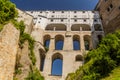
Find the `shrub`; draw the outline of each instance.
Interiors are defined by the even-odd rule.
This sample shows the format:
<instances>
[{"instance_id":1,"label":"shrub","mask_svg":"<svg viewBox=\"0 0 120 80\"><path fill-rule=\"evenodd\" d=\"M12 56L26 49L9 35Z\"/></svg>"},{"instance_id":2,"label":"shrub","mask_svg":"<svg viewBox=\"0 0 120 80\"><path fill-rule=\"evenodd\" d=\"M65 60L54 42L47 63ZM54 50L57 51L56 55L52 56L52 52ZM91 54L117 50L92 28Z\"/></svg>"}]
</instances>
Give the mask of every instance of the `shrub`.
<instances>
[{"instance_id":1,"label":"shrub","mask_svg":"<svg viewBox=\"0 0 120 80\"><path fill-rule=\"evenodd\" d=\"M5 22L15 18L15 16L16 18L18 13L17 10L15 9L15 5L8 0L0 0L0 24L4 24Z\"/></svg>"},{"instance_id":2,"label":"shrub","mask_svg":"<svg viewBox=\"0 0 120 80\"><path fill-rule=\"evenodd\" d=\"M105 38L103 38L101 42L98 46L98 48L88 52L87 56L85 58L85 62L84 66L81 67L77 70L76 71L74 74L73 72L71 76L70 73L66 79L67 80L98 80L102 78L103 77L107 76L115 67L120 65L120 31L116 31L116 32L112 34L108 34Z\"/></svg>"},{"instance_id":3,"label":"shrub","mask_svg":"<svg viewBox=\"0 0 120 80\"><path fill-rule=\"evenodd\" d=\"M30 68L31 66L31 71L29 73L27 78L24 79L26 80L44 80L44 79L43 75L42 77L39 70L35 67L31 65Z\"/></svg>"}]
</instances>

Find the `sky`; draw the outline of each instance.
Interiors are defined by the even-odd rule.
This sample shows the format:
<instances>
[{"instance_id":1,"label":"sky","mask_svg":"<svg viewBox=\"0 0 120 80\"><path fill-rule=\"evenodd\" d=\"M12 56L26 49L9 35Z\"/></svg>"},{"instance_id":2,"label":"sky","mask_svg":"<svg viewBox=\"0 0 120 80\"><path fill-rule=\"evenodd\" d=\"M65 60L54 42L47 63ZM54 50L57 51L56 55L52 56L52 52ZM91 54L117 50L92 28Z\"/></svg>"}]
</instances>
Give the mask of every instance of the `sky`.
<instances>
[{"instance_id":1,"label":"sky","mask_svg":"<svg viewBox=\"0 0 120 80\"><path fill-rule=\"evenodd\" d=\"M17 8L21 9L22 10L93 10L95 6L99 0L11 0L12 2L16 4Z\"/></svg>"}]
</instances>

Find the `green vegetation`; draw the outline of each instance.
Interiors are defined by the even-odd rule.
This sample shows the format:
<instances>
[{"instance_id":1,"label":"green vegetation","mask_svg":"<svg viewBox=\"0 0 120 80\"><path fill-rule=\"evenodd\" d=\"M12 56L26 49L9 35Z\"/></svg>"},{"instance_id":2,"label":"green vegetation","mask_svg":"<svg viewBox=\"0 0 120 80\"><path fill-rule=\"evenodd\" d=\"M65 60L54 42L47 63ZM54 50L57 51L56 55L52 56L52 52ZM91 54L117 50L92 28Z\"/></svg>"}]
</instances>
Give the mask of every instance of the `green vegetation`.
<instances>
[{"instance_id":1,"label":"green vegetation","mask_svg":"<svg viewBox=\"0 0 120 80\"><path fill-rule=\"evenodd\" d=\"M21 20L18 24L18 22L14 20L12 20L12 24L13 22L15 26L19 31L20 29L20 38L19 45L22 49L23 45L23 43L27 40L29 44L29 48L30 52L29 56L31 60L33 65L35 65L36 61L36 59L33 51L34 47L34 39L28 34L24 32L25 28L24 22L22 21Z\"/></svg>"},{"instance_id":2,"label":"green vegetation","mask_svg":"<svg viewBox=\"0 0 120 80\"><path fill-rule=\"evenodd\" d=\"M49 48L48 47L44 47L46 52L48 52Z\"/></svg>"},{"instance_id":3,"label":"green vegetation","mask_svg":"<svg viewBox=\"0 0 120 80\"><path fill-rule=\"evenodd\" d=\"M120 31L116 31L116 32L112 34L108 34L107 36L103 38L97 49L91 50L93 51L88 52L88 54L89 55L85 56L85 62L84 66L80 67L75 73L71 73L67 76L66 80L100 80L100 79L105 77L108 76L111 71L116 67L120 65Z\"/></svg>"},{"instance_id":4,"label":"green vegetation","mask_svg":"<svg viewBox=\"0 0 120 80\"><path fill-rule=\"evenodd\" d=\"M0 31L3 29L3 25L1 23L0 26Z\"/></svg>"},{"instance_id":5,"label":"green vegetation","mask_svg":"<svg viewBox=\"0 0 120 80\"><path fill-rule=\"evenodd\" d=\"M0 24L3 24L10 20L15 18L16 16L17 18L17 13L18 15L16 8L15 10L15 5L8 0L0 0Z\"/></svg>"},{"instance_id":6,"label":"green vegetation","mask_svg":"<svg viewBox=\"0 0 120 80\"><path fill-rule=\"evenodd\" d=\"M13 18L17 17L18 12L17 11L15 8L16 6L8 0L0 0L0 32L2 30L5 24L9 22L9 21L15 19Z\"/></svg>"},{"instance_id":7,"label":"green vegetation","mask_svg":"<svg viewBox=\"0 0 120 80\"><path fill-rule=\"evenodd\" d=\"M43 78L39 72L39 70L35 67L31 65L30 68L31 66L31 72L30 70L28 77L24 80L44 80L44 76Z\"/></svg>"},{"instance_id":8,"label":"green vegetation","mask_svg":"<svg viewBox=\"0 0 120 80\"><path fill-rule=\"evenodd\" d=\"M113 70L112 71L109 75L109 76L106 77L101 80L120 80L120 67L118 67Z\"/></svg>"},{"instance_id":9,"label":"green vegetation","mask_svg":"<svg viewBox=\"0 0 120 80\"><path fill-rule=\"evenodd\" d=\"M22 73L21 66L22 68L22 64L18 63L17 63L15 67L15 73L13 74L21 74Z\"/></svg>"}]
</instances>

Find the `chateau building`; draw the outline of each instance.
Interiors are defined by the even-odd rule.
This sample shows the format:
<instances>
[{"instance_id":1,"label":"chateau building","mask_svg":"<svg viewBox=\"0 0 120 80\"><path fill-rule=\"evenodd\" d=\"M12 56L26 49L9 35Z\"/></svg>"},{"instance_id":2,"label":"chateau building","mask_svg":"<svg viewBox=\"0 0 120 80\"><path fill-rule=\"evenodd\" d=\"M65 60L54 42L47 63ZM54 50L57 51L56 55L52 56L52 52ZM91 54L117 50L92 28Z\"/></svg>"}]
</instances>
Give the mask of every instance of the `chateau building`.
<instances>
[{"instance_id":1,"label":"chateau building","mask_svg":"<svg viewBox=\"0 0 120 80\"><path fill-rule=\"evenodd\" d=\"M99 1L95 9L95 10L99 11L101 19L102 19L103 26L105 31L105 33L110 33L115 31L116 30L120 29L120 0L99 0Z\"/></svg>"},{"instance_id":2,"label":"chateau building","mask_svg":"<svg viewBox=\"0 0 120 80\"><path fill-rule=\"evenodd\" d=\"M35 40L35 49L34 49L37 60L36 66L39 68L43 76L45 76L45 80L65 80L66 77L68 73L74 72L77 69L84 64L84 60L83 56L90 50L96 47L99 42L104 35L104 33L100 17L98 11L26 11L26 12L34 17L34 27L32 32L32 36ZM54 69L53 69L55 65L54 65L57 59L58 60L60 61L62 65L58 66L57 68L61 73L59 74L54 72ZM56 63L58 65L60 64L58 64Z\"/></svg>"}]
</instances>

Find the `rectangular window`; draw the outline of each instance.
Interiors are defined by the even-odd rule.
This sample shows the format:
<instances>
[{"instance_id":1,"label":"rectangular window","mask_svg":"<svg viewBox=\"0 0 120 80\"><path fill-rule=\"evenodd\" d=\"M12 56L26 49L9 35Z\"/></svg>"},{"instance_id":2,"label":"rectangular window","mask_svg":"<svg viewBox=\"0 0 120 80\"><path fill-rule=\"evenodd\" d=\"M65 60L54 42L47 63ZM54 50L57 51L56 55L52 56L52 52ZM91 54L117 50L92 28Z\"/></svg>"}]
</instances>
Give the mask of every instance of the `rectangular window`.
<instances>
[{"instance_id":1,"label":"rectangular window","mask_svg":"<svg viewBox=\"0 0 120 80\"><path fill-rule=\"evenodd\" d=\"M84 19L84 22L86 22L86 19Z\"/></svg>"},{"instance_id":2,"label":"rectangular window","mask_svg":"<svg viewBox=\"0 0 120 80\"><path fill-rule=\"evenodd\" d=\"M97 22L97 19L94 19L94 22Z\"/></svg>"},{"instance_id":3,"label":"rectangular window","mask_svg":"<svg viewBox=\"0 0 120 80\"><path fill-rule=\"evenodd\" d=\"M50 17L55 17L53 15Z\"/></svg>"},{"instance_id":4,"label":"rectangular window","mask_svg":"<svg viewBox=\"0 0 120 80\"><path fill-rule=\"evenodd\" d=\"M76 18L78 16L75 15L74 17Z\"/></svg>"},{"instance_id":5,"label":"rectangular window","mask_svg":"<svg viewBox=\"0 0 120 80\"><path fill-rule=\"evenodd\" d=\"M61 22L63 22L63 19L61 19Z\"/></svg>"},{"instance_id":6,"label":"rectangular window","mask_svg":"<svg viewBox=\"0 0 120 80\"><path fill-rule=\"evenodd\" d=\"M77 13L77 11L74 11L74 13Z\"/></svg>"},{"instance_id":7,"label":"rectangular window","mask_svg":"<svg viewBox=\"0 0 120 80\"><path fill-rule=\"evenodd\" d=\"M53 19L51 19L51 22L53 22Z\"/></svg>"},{"instance_id":8,"label":"rectangular window","mask_svg":"<svg viewBox=\"0 0 120 80\"><path fill-rule=\"evenodd\" d=\"M95 13L95 11L92 11L92 13Z\"/></svg>"},{"instance_id":9,"label":"rectangular window","mask_svg":"<svg viewBox=\"0 0 120 80\"><path fill-rule=\"evenodd\" d=\"M74 21L75 22L77 22L76 18Z\"/></svg>"},{"instance_id":10,"label":"rectangular window","mask_svg":"<svg viewBox=\"0 0 120 80\"><path fill-rule=\"evenodd\" d=\"M85 11L81 11L84 13L85 13Z\"/></svg>"},{"instance_id":11,"label":"rectangular window","mask_svg":"<svg viewBox=\"0 0 120 80\"><path fill-rule=\"evenodd\" d=\"M61 12L64 13L64 11Z\"/></svg>"}]
</instances>

